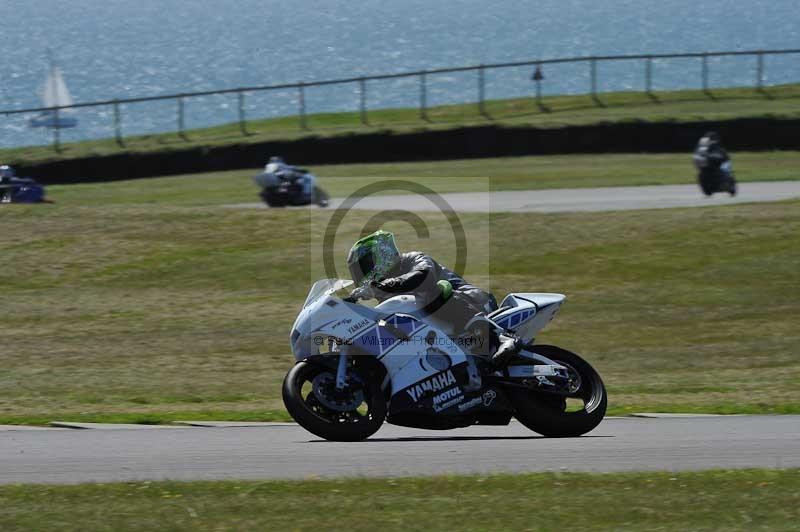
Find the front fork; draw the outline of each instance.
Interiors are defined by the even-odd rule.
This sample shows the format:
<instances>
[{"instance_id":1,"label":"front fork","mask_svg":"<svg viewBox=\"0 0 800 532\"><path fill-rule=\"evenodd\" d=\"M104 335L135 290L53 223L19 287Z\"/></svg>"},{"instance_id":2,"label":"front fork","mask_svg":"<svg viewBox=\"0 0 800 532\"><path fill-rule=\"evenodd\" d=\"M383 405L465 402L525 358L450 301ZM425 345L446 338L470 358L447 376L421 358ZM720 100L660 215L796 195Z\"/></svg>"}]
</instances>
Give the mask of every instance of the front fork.
<instances>
[{"instance_id":1,"label":"front fork","mask_svg":"<svg viewBox=\"0 0 800 532\"><path fill-rule=\"evenodd\" d=\"M340 391L346 387L347 368L348 356L346 351L338 349L338 344L332 344L332 351L337 351L340 353L338 363L336 375L336 389Z\"/></svg>"},{"instance_id":2,"label":"front fork","mask_svg":"<svg viewBox=\"0 0 800 532\"><path fill-rule=\"evenodd\" d=\"M346 385L346 379L347 365L348 357L346 353L342 352L339 357L339 358L336 376L336 390L343 390Z\"/></svg>"}]
</instances>

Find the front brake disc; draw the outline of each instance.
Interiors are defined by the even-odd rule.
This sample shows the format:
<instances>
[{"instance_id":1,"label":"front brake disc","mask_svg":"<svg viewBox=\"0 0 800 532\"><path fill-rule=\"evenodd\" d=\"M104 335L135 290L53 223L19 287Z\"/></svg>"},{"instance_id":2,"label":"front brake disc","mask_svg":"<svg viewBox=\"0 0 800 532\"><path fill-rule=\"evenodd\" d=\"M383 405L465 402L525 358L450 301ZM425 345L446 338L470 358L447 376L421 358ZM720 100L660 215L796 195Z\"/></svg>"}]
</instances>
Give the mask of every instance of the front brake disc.
<instances>
[{"instance_id":1,"label":"front brake disc","mask_svg":"<svg viewBox=\"0 0 800 532\"><path fill-rule=\"evenodd\" d=\"M364 394L362 388L353 386L355 383L349 375L345 377L345 387L341 390L336 389L336 376L329 372L317 374L312 381L312 390L315 397L326 407L335 411L346 412L356 410L364 401Z\"/></svg>"}]
</instances>

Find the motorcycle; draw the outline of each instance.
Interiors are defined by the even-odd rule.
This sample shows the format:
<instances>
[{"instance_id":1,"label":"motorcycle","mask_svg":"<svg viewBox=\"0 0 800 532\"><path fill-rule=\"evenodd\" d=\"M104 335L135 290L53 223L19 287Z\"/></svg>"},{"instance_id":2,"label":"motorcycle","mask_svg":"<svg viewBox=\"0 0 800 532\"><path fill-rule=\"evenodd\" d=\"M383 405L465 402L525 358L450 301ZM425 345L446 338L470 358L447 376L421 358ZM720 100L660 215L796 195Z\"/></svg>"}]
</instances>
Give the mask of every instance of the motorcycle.
<instances>
[{"instance_id":1,"label":"motorcycle","mask_svg":"<svg viewBox=\"0 0 800 532\"><path fill-rule=\"evenodd\" d=\"M359 294L338 298L335 293L353 284L348 280L326 279L314 283L290 333L290 343L296 362L283 380L282 397L289 414L308 431L330 441L358 441L370 437L386 422L416 428L445 430L473 425L507 425L513 416L532 431L548 437L574 437L590 432L604 419L608 397L599 373L577 354L555 346L533 344L535 335L553 319L566 298L560 294L538 293L510 293L495 312L475 316L461 331L454 330L443 315L426 313L424 304L412 295L397 295L373 307L358 303ZM499 333L513 334L527 344L502 371L490 364L486 355L496 348Z\"/></svg>"},{"instance_id":2,"label":"motorcycle","mask_svg":"<svg viewBox=\"0 0 800 532\"><path fill-rule=\"evenodd\" d=\"M289 205L295 206L315 204L321 207L328 207L329 197L325 191L316 184L316 177L311 173L301 169L297 169L293 172L285 173L271 173L265 172L256 176L255 181L261 188L260 197L269 207L283 207Z\"/></svg>"},{"instance_id":3,"label":"motorcycle","mask_svg":"<svg viewBox=\"0 0 800 532\"><path fill-rule=\"evenodd\" d=\"M700 152L696 152L693 158L695 165L698 170L697 181L702 191L707 197L717 192L728 192L731 196L735 196L737 192L737 186L732 167L732 163L729 159L722 161L712 155L710 156Z\"/></svg>"},{"instance_id":4,"label":"motorcycle","mask_svg":"<svg viewBox=\"0 0 800 532\"><path fill-rule=\"evenodd\" d=\"M10 179L0 181L0 203L53 203L46 199L44 186L29 178L20 178L14 177Z\"/></svg>"}]
</instances>

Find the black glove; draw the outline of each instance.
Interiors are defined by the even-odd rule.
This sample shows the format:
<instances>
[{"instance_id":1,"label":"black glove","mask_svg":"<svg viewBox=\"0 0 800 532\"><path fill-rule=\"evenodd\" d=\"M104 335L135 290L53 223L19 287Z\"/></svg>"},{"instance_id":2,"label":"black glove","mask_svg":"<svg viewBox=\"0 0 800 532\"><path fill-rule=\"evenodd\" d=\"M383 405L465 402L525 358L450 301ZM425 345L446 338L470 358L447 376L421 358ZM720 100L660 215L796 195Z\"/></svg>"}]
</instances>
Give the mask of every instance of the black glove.
<instances>
[{"instance_id":1,"label":"black glove","mask_svg":"<svg viewBox=\"0 0 800 532\"><path fill-rule=\"evenodd\" d=\"M402 284L402 280L397 278L388 278L381 281L376 281L372 283L372 286L378 290L385 292L396 292L398 287Z\"/></svg>"}]
</instances>

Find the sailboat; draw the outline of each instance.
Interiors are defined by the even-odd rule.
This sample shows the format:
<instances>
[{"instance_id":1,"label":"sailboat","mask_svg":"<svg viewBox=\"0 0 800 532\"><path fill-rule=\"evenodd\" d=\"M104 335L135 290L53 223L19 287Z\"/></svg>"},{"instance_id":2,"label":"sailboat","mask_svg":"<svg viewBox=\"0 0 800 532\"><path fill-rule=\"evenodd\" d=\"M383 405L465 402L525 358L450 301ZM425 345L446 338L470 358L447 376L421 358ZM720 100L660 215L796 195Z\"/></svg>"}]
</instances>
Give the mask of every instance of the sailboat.
<instances>
[{"instance_id":1,"label":"sailboat","mask_svg":"<svg viewBox=\"0 0 800 532\"><path fill-rule=\"evenodd\" d=\"M51 54L48 49L49 72L47 77L38 92L43 107L64 107L72 105L73 101L65 82L60 68L55 65ZM45 111L30 120L30 127L65 128L77 127L78 120L72 115L73 109L59 109L57 113L53 111Z\"/></svg>"}]
</instances>

